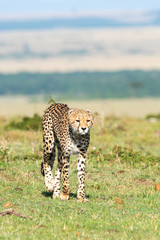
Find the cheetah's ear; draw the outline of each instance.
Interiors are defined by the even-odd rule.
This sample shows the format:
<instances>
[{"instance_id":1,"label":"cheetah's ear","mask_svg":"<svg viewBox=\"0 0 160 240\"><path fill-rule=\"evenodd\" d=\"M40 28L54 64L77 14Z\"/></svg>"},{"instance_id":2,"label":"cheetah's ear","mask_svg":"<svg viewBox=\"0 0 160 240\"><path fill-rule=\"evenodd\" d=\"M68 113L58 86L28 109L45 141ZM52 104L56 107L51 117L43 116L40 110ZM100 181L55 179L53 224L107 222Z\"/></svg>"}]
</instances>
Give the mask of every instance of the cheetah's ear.
<instances>
[{"instance_id":1,"label":"cheetah's ear","mask_svg":"<svg viewBox=\"0 0 160 240\"><path fill-rule=\"evenodd\" d=\"M86 111L91 114L92 114L90 110L87 109Z\"/></svg>"},{"instance_id":2,"label":"cheetah's ear","mask_svg":"<svg viewBox=\"0 0 160 240\"><path fill-rule=\"evenodd\" d=\"M91 111L90 110L86 110L90 115L92 118L92 122L94 119L94 117Z\"/></svg>"},{"instance_id":3,"label":"cheetah's ear","mask_svg":"<svg viewBox=\"0 0 160 240\"><path fill-rule=\"evenodd\" d=\"M93 115L91 111L87 109L86 111L93 117Z\"/></svg>"},{"instance_id":4,"label":"cheetah's ear","mask_svg":"<svg viewBox=\"0 0 160 240\"><path fill-rule=\"evenodd\" d=\"M74 109L69 109L69 114L72 114L74 111Z\"/></svg>"}]
</instances>

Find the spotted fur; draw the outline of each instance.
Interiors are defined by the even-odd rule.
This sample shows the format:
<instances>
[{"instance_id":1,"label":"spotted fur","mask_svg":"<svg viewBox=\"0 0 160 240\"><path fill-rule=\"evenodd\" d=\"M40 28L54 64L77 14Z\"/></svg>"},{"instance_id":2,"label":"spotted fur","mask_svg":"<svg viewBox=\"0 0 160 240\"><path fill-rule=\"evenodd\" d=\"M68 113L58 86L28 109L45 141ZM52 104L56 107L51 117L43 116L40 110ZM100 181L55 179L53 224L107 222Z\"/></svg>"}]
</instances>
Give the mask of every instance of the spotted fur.
<instances>
[{"instance_id":1,"label":"spotted fur","mask_svg":"<svg viewBox=\"0 0 160 240\"><path fill-rule=\"evenodd\" d=\"M56 103L51 105L46 111L43 117L43 140L44 156L44 160L41 165L41 172L45 177L45 185L49 191L53 192L53 198L59 198L59 197L63 200L68 200L70 191L69 184L69 159L72 154L78 154L78 162L77 166L78 178L78 190L77 197L79 201L88 201L85 197L85 176L86 154L89 145L90 137L90 129L93 123L93 117L90 111L86 111L77 109L71 109L65 104ZM56 154L55 153L56 147L58 152L58 161L57 168L55 172L55 176L53 178L52 169ZM60 191L61 173L63 173L62 190L61 194Z\"/></svg>"}]
</instances>

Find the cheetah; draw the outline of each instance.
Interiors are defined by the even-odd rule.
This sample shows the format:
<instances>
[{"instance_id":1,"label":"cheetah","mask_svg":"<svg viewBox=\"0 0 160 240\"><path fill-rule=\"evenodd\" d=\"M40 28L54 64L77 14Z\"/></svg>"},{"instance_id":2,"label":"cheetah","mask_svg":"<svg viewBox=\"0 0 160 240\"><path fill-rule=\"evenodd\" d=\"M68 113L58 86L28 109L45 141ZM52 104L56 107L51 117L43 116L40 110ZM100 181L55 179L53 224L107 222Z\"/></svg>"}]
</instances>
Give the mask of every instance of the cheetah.
<instances>
[{"instance_id":1,"label":"cheetah","mask_svg":"<svg viewBox=\"0 0 160 240\"><path fill-rule=\"evenodd\" d=\"M84 202L88 201L85 196L85 176L86 154L89 145L90 137L90 130L93 124L93 116L90 111L69 108L66 104L56 103L49 106L49 107L44 114L42 122L43 128L43 161L41 164L41 172L45 177L45 184L48 191L53 192L53 198L59 198L62 200L68 200L70 192L69 181L69 162L71 154L78 154L77 172L78 176L78 184L77 201ZM52 169L56 154L56 147L58 154L58 161L57 168L55 172L55 176L53 178ZM62 192L60 192L61 177L61 173L63 173L62 186Z\"/></svg>"}]
</instances>

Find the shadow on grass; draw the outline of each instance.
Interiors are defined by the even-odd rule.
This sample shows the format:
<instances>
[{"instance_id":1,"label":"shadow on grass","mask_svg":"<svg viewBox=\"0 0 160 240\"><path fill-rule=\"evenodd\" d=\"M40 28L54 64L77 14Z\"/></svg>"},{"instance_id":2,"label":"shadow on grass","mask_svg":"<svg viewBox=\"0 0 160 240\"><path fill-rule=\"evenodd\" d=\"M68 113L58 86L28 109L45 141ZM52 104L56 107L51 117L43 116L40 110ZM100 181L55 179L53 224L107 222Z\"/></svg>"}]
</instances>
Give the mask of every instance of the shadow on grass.
<instances>
[{"instance_id":1,"label":"shadow on grass","mask_svg":"<svg viewBox=\"0 0 160 240\"><path fill-rule=\"evenodd\" d=\"M45 192L47 191L40 193L47 198L50 197L48 198L52 198L53 192Z\"/></svg>"},{"instance_id":2,"label":"shadow on grass","mask_svg":"<svg viewBox=\"0 0 160 240\"><path fill-rule=\"evenodd\" d=\"M45 192L47 191L40 193L47 198L52 198L53 193L51 192ZM70 193L70 199L72 199L76 198L77 200L77 194L73 193ZM85 195L87 196L85 197L89 199L91 197L89 195Z\"/></svg>"},{"instance_id":3,"label":"shadow on grass","mask_svg":"<svg viewBox=\"0 0 160 240\"><path fill-rule=\"evenodd\" d=\"M77 194L73 193L70 193L70 199L77 198Z\"/></svg>"}]
</instances>

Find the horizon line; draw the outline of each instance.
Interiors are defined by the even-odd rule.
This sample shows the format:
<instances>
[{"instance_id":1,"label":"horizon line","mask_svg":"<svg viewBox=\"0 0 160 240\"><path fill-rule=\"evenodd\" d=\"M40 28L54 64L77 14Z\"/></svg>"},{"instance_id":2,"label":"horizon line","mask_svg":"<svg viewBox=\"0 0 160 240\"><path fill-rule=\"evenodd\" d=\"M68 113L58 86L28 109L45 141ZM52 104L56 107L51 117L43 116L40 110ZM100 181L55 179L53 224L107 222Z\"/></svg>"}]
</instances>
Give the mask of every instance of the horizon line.
<instances>
[{"instance_id":1,"label":"horizon line","mask_svg":"<svg viewBox=\"0 0 160 240\"><path fill-rule=\"evenodd\" d=\"M10 15L8 14L0 15L0 21L9 21L13 20L17 21L24 20L38 20L43 19L45 20L53 18L57 19L64 18L80 18L87 17L108 18L114 18L127 16L128 17L134 14L136 14L136 16L141 16L147 14L156 14L160 9L144 10L137 10L133 9L135 10L118 10L98 11L78 11L72 12L74 11L68 12L59 12L39 13L33 14L35 13L17 14L19 15L15 14Z\"/></svg>"}]
</instances>

